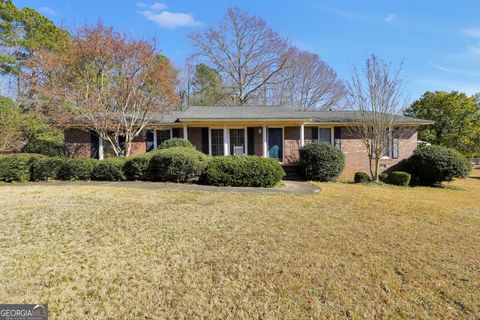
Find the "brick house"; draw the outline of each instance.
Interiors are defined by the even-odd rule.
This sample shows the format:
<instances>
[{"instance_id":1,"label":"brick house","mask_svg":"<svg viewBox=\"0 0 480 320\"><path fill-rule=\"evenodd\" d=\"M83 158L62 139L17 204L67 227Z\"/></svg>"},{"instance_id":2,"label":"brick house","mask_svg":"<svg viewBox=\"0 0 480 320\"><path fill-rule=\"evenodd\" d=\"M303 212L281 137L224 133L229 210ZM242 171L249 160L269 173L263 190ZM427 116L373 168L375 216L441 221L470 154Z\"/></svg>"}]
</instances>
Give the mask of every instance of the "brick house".
<instances>
[{"instance_id":1,"label":"brick house","mask_svg":"<svg viewBox=\"0 0 480 320\"><path fill-rule=\"evenodd\" d=\"M176 111L166 115L155 114L151 116L149 128L134 140L132 147L132 155L140 154L155 148L164 141L172 137L186 138L200 151L208 155L253 155L278 159L283 164L295 164L298 160L299 148L304 145L313 141L323 141L329 143L342 150L346 158L346 166L342 176L350 179L356 171L369 172L368 158L365 148L360 139L348 128L348 124L354 122L356 118L355 113L350 111L296 111L281 107L193 106L184 111ZM381 170L393 169L400 161L409 157L417 147L417 130L420 125L427 125L433 122L409 117L397 117L392 140L385 155L381 160ZM101 158L108 157L111 153L101 139L95 135L80 129L71 128L65 131L65 144L71 156Z\"/></svg>"}]
</instances>

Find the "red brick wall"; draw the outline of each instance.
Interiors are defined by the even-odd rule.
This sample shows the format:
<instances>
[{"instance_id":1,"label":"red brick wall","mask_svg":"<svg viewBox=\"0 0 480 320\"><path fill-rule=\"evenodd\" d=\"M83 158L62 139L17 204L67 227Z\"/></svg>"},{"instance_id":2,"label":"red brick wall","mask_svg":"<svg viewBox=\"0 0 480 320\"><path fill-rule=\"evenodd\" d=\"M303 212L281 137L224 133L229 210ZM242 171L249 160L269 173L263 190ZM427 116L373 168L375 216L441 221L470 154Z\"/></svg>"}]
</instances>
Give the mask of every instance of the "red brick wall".
<instances>
[{"instance_id":1,"label":"red brick wall","mask_svg":"<svg viewBox=\"0 0 480 320\"><path fill-rule=\"evenodd\" d=\"M284 162L288 164L298 162L299 155L300 139L300 127L285 127L284 130ZM307 132L307 128L306 129Z\"/></svg>"},{"instance_id":2,"label":"red brick wall","mask_svg":"<svg viewBox=\"0 0 480 320\"><path fill-rule=\"evenodd\" d=\"M263 128L261 127L254 127L253 131L254 133L254 153L255 155L260 157L263 156L263 136L262 132Z\"/></svg>"},{"instance_id":3,"label":"red brick wall","mask_svg":"<svg viewBox=\"0 0 480 320\"><path fill-rule=\"evenodd\" d=\"M67 150L67 154L69 157L80 158L89 158L91 155L91 137L90 132L78 129L67 129L64 133L64 137L65 145Z\"/></svg>"},{"instance_id":4,"label":"red brick wall","mask_svg":"<svg viewBox=\"0 0 480 320\"><path fill-rule=\"evenodd\" d=\"M345 168L342 174L342 178L348 179L352 179L355 172L361 171L369 173L369 161L365 146L364 145L361 140L346 128L342 128L341 133L341 151L345 154L346 162ZM396 133L399 140L399 152L398 159L381 159L380 163L381 171L389 170L393 170L398 163L412 155L417 146L417 127L402 127L397 129Z\"/></svg>"},{"instance_id":5,"label":"red brick wall","mask_svg":"<svg viewBox=\"0 0 480 320\"><path fill-rule=\"evenodd\" d=\"M131 152L130 155L133 156L140 154L146 153L146 139L147 141L146 132L144 131L132 140Z\"/></svg>"}]
</instances>

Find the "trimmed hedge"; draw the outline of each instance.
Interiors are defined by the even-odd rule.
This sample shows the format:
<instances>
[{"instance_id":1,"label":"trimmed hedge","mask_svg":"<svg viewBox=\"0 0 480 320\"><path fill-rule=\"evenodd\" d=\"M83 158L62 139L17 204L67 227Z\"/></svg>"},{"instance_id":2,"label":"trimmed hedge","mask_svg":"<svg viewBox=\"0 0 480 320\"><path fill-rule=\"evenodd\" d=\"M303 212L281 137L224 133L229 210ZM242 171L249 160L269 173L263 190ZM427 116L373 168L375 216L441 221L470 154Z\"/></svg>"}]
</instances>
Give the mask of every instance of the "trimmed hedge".
<instances>
[{"instance_id":1,"label":"trimmed hedge","mask_svg":"<svg viewBox=\"0 0 480 320\"><path fill-rule=\"evenodd\" d=\"M417 149L411 157L406 162L406 171L413 175L415 184L431 185L435 185L445 181L450 181L456 178L465 178L470 174L472 166L468 159L456 150L440 146L425 146Z\"/></svg>"},{"instance_id":2,"label":"trimmed hedge","mask_svg":"<svg viewBox=\"0 0 480 320\"><path fill-rule=\"evenodd\" d=\"M147 173L149 179L155 181L191 182L198 181L202 175L207 165L207 156L200 152L190 147L174 147L155 151L149 162Z\"/></svg>"},{"instance_id":3,"label":"trimmed hedge","mask_svg":"<svg viewBox=\"0 0 480 320\"><path fill-rule=\"evenodd\" d=\"M65 158L55 157L38 157L36 158L32 158L30 162L30 171L31 173L30 180L35 181L47 181L50 179L59 179L58 174L60 169L66 160Z\"/></svg>"},{"instance_id":4,"label":"trimmed hedge","mask_svg":"<svg viewBox=\"0 0 480 320\"><path fill-rule=\"evenodd\" d=\"M172 138L165 141L158 146L158 149L164 149L178 147L182 147L193 148L193 146L190 141L180 138Z\"/></svg>"},{"instance_id":5,"label":"trimmed hedge","mask_svg":"<svg viewBox=\"0 0 480 320\"><path fill-rule=\"evenodd\" d=\"M387 183L389 175L386 173L381 173L379 176L379 180L384 183Z\"/></svg>"},{"instance_id":6,"label":"trimmed hedge","mask_svg":"<svg viewBox=\"0 0 480 320\"><path fill-rule=\"evenodd\" d=\"M356 172L354 176L354 182L357 183L366 183L371 181L371 180L368 174L364 172Z\"/></svg>"},{"instance_id":7,"label":"trimmed hedge","mask_svg":"<svg viewBox=\"0 0 480 320\"><path fill-rule=\"evenodd\" d=\"M57 174L57 178L61 180L90 180L90 179L94 165L100 160L92 159L66 159L59 169Z\"/></svg>"},{"instance_id":8,"label":"trimmed hedge","mask_svg":"<svg viewBox=\"0 0 480 320\"><path fill-rule=\"evenodd\" d=\"M397 171L393 171L388 177L388 179L386 179L387 183L398 186L409 186L411 178L411 176L409 173L405 172Z\"/></svg>"},{"instance_id":9,"label":"trimmed hedge","mask_svg":"<svg viewBox=\"0 0 480 320\"><path fill-rule=\"evenodd\" d=\"M29 154L11 154L9 155L0 155L0 181L11 182L24 182L30 180L30 162L33 156Z\"/></svg>"},{"instance_id":10,"label":"trimmed hedge","mask_svg":"<svg viewBox=\"0 0 480 320\"><path fill-rule=\"evenodd\" d=\"M124 164L123 169L126 180L147 180L148 177L147 172L150 160L150 156L139 156L128 159Z\"/></svg>"},{"instance_id":11,"label":"trimmed hedge","mask_svg":"<svg viewBox=\"0 0 480 320\"><path fill-rule=\"evenodd\" d=\"M91 175L91 180L106 181L121 181L126 179L124 173L123 168L126 162L126 158L110 158L105 160L99 161L94 165Z\"/></svg>"},{"instance_id":12,"label":"trimmed hedge","mask_svg":"<svg viewBox=\"0 0 480 320\"><path fill-rule=\"evenodd\" d=\"M324 181L334 181L340 175L344 168L345 164L345 158L342 152L330 144L323 142L315 142L306 145L299 150L300 157L299 166L300 171L307 180Z\"/></svg>"},{"instance_id":13,"label":"trimmed hedge","mask_svg":"<svg viewBox=\"0 0 480 320\"><path fill-rule=\"evenodd\" d=\"M274 187L286 175L280 164L275 159L262 158L254 156L239 157L231 156L226 157L213 157L208 164L205 175L205 182L210 185L223 186L252 187Z\"/></svg>"}]
</instances>

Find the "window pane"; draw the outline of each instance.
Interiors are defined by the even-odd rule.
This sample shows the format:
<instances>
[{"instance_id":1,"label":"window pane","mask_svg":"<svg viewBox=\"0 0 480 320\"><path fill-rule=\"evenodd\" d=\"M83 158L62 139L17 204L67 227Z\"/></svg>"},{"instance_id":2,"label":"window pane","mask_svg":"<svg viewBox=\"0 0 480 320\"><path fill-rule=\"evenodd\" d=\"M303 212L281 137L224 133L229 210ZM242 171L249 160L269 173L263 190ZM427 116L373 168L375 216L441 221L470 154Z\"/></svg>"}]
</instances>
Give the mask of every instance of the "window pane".
<instances>
[{"instance_id":1,"label":"window pane","mask_svg":"<svg viewBox=\"0 0 480 320\"><path fill-rule=\"evenodd\" d=\"M230 154L233 155L240 156L244 154L244 129L230 129Z\"/></svg>"},{"instance_id":2,"label":"window pane","mask_svg":"<svg viewBox=\"0 0 480 320\"><path fill-rule=\"evenodd\" d=\"M153 150L154 148L154 143L153 139L154 137L153 131L148 130L146 134L146 150L147 152Z\"/></svg>"},{"instance_id":3,"label":"window pane","mask_svg":"<svg viewBox=\"0 0 480 320\"><path fill-rule=\"evenodd\" d=\"M318 141L321 142L326 142L330 144L331 142L331 129L329 128L319 128L318 131L319 129Z\"/></svg>"},{"instance_id":4,"label":"window pane","mask_svg":"<svg viewBox=\"0 0 480 320\"><path fill-rule=\"evenodd\" d=\"M393 138L392 141L392 158L397 159L398 159L399 153L399 139L397 138Z\"/></svg>"},{"instance_id":5,"label":"window pane","mask_svg":"<svg viewBox=\"0 0 480 320\"><path fill-rule=\"evenodd\" d=\"M169 139L170 139L170 131L169 129L167 130L157 130L157 145L159 145L165 141Z\"/></svg>"},{"instance_id":6,"label":"window pane","mask_svg":"<svg viewBox=\"0 0 480 320\"><path fill-rule=\"evenodd\" d=\"M223 133L223 129L211 129L211 143L212 155L215 156L219 156L224 155Z\"/></svg>"}]
</instances>

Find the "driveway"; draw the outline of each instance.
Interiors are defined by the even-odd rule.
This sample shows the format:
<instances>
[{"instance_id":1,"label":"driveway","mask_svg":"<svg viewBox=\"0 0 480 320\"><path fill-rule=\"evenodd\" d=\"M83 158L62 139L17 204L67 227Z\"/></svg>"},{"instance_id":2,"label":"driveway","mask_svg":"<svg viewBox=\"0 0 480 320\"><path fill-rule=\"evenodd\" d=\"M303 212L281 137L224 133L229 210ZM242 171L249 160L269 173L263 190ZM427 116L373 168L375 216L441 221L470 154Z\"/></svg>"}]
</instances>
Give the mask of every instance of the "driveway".
<instances>
[{"instance_id":1,"label":"driveway","mask_svg":"<svg viewBox=\"0 0 480 320\"><path fill-rule=\"evenodd\" d=\"M41 186L94 186L111 187L134 188L156 190L168 190L191 191L216 192L235 193L280 194L287 194L306 195L320 192L320 188L307 182L299 181L283 181L286 187L270 188L236 187L222 187L192 184L187 184L164 182L127 181L114 182L106 181L52 181L50 182L37 182L5 184L0 184L0 187L20 187L36 185Z\"/></svg>"}]
</instances>

